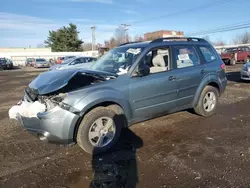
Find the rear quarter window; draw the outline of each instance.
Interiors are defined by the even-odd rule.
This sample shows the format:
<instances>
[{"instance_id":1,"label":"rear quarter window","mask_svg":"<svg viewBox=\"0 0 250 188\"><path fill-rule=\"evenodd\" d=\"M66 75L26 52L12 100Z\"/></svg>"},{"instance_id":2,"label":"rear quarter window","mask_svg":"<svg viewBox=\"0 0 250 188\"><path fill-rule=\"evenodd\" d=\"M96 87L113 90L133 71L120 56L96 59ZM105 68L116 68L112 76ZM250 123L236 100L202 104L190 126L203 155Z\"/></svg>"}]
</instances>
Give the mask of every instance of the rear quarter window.
<instances>
[{"instance_id":1,"label":"rear quarter window","mask_svg":"<svg viewBox=\"0 0 250 188\"><path fill-rule=\"evenodd\" d=\"M208 63L213 61L217 59L217 57L215 53L211 48L211 47L206 46L202 46L198 48L200 49L202 55L203 55L205 62Z\"/></svg>"}]
</instances>

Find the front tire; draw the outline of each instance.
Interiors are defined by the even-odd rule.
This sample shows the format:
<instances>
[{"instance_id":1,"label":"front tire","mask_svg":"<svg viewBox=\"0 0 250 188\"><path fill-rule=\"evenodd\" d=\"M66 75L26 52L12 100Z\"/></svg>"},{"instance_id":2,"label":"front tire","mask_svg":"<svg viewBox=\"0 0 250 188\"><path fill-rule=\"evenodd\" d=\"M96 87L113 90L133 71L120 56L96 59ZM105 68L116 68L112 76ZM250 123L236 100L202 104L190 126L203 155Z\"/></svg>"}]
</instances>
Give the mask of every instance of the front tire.
<instances>
[{"instance_id":1,"label":"front tire","mask_svg":"<svg viewBox=\"0 0 250 188\"><path fill-rule=\"evenodd\" d=\"M205 117L209 117L215 114L218 102L219 94L218 89L214 87L210 86L206 86L203 90L201 94L197 105L194 109L197 114Z\"/></svg>"},{"instance_id":2,"label":"front tire","mask_svg":"<svg viewBox=\"0 0 250 188\"><path fill-rule=\"evenodd\" d=\"M108 108L104 107L97 107L86 114L83 119L80 125L77 133L77 137L76 139L78 144L83 150L92 155L92 154L96 154L104 152L111 148L117 141L118 140L123 126L122 124L123 122L119 115L118 116L115 112Z\"/></svg>"}]
</instances>

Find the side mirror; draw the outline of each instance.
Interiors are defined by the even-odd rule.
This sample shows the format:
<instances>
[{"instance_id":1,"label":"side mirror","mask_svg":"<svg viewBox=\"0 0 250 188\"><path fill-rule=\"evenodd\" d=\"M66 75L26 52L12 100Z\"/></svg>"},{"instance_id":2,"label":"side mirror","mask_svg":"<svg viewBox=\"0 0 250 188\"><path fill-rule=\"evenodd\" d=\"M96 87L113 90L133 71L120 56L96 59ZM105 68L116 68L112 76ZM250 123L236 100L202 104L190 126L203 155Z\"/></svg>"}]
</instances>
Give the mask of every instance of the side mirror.
<instances>
[{"instance_id":1,"label":"side mirror","mask_svg":"<svg viewBox=\"0 0 250 188\"><path fill-rule=\"evenodd\" d=\"M141 77L146 76L150 74L150 67L148 65L142 64L138 66L138 70L136 71L137 75L137 76Z\"/></svg>"}]
</instances>

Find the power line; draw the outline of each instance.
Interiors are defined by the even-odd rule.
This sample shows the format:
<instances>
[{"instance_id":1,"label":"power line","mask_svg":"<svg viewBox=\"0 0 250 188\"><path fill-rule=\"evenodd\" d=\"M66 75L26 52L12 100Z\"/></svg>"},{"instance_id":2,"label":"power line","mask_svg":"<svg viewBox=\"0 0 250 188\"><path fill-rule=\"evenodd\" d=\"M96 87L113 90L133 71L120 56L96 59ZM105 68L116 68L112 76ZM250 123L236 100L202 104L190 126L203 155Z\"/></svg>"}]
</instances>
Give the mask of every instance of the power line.
<instances>
[{"instance_id":1,"label":"power line","mask_svg":"<svg viewBox=\"0 0 250 188\"><path fill-rule=\"evenodd\" d=\"M203 4L195 7L190 8L175 12L161 15L157 16L156 16L142 20L131 22L131 24L137 24L143 22L147 22L153 20L155 21L156 19L158 20L162 18L172 16L181 14L191 12L202 9L204 10L204 9L212 7L219 4L223 4L225 3L235 1L233 0L219 0L216 2Z\"/></svg>"},{"instance_id":2,"label":"power line","mask_svg":"<svg viewBox=\"0 0 250 188\"><path fill-rule=\"evenodd\" d=\"M241 29L248 28L250 27L250 21L240 24L239 23L237 24L227 25L222 27L218 27L217 29L215 28L204 31L196 32L188 34L188 36L206 35L211 34L223 32L237 30Z\"/></svg>"},{"instance_id":3,"label":"power line","mask_svg":"<svg viewBox=\"0 0 250 188\"><path fill-rule=\"evenodd\" d=\"M222 4L229 2L233 2L235 0L217 0L216 2L203 4L195 7L190 8L175 12L161 15L147 18L145 19L132 22L129 24L127 25L129 26L134 25L139 23L148 22L153 20L153 21L161 19L165 17L168 17L178 15L185 13L193 12L193 11L209 8L217 5Z\"/></svg>"},{"instance_id":4,"label":"power line","mask_svg":"<svg viewBox=\"0 0 250 188\"><path fill-rule=\"evenodd\" d=\"M211 29L199 31L194 32L186 34L189 35L202 35L203 33L207 33L214 32L222 30L229 29L233 27L239 27L244 26L250 24L250 21L245 21L247 22L242 22L234 24L226 25L218 27L213 28Z\"/></svg>"}]
</instances>

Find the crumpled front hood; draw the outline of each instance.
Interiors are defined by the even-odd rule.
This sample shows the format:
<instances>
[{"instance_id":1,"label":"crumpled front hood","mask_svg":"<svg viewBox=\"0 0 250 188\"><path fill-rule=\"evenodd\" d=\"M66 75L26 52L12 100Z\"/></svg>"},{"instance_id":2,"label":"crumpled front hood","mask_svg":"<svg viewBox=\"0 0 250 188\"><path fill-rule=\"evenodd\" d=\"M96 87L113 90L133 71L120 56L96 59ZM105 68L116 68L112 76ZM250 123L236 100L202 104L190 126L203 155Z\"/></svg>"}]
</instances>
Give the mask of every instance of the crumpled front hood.
<instances>
[{"instance_id":1,"label":"crumpled front hood","mask_svg":"<svg viewBox=\"0 0 250 188\"><path fill-rule=\"evenodd\" d=\"M66 86L71 79L78 74L85 74L83 73L89 74L95 76L93 75L113 76L118 76L115 74L104 72L94 71L88 70L70 69L68 70L64 70L56 71L58 70L49 71L42 73L29 84L29 87L34 90L37 94L42 95L51 93L56 91Z\"/></svg>"}]
</instances>

